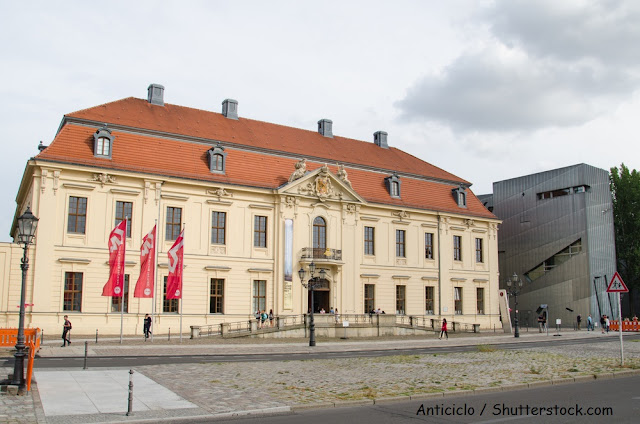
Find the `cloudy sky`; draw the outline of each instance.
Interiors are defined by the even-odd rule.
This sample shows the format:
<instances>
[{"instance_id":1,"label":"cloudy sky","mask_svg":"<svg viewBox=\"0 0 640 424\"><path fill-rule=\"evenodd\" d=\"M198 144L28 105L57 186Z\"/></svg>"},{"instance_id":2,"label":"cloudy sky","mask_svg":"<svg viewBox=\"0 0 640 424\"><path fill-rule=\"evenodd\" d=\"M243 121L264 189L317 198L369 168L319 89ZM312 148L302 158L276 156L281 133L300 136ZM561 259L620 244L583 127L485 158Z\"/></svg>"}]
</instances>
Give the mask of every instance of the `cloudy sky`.
<instances>
[{"instance_id":1,"label":"cloudy sky","mask_svg":"<svg viewBox=\"0 0 640 424\"><path fill-rule=\"evenodd\" d=\"M606 170L623 162L629 167L640 169L640 2L611 0L487 1L236 1L69 1L61 2L0 0L0 171L3 183L0 187L0 241L8 241L17 191L27 159L35 155L40 140L49 145L64 114L130 96L145 98L149 82L165 85L165 102L219 112L225 97L239 100L239 116L313 130L320 118L332 118L335 135L371 141L376 130L388 131L390 144L472 182L475 194L489 193L495 181L583 162Z\"/></svg>"}]
</instances>

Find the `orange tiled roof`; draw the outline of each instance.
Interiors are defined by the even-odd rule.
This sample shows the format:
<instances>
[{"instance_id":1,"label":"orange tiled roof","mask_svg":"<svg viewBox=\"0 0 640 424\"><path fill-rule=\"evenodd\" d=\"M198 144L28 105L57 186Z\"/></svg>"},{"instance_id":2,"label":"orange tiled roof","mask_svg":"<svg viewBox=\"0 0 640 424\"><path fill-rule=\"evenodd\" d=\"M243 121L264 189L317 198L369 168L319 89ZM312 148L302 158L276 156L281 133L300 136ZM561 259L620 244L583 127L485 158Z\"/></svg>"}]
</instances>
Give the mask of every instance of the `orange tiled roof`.
<instances>
[{"instance_id":1,"label":"orange tiled roof","mask_svg":"<svg viewBox=\"0 0 640 424\"><path fill-rule=\"evenodd\" d=\"M207 160L207 151L211 148L211 144L179 141L171 138L157 137L113 130L114 142L111 159L97 158L93 155L93 135L97 128L66 123L61 129L52 143L38 155L37 159L151 174L193 179L215 183L222 183L273 189L285 184L293 171L297 159L228 147L224 150L228 155L225 175L210 173ZM357 169L346 166L349 178L355 191L368 202L387 204L431 210L450 212L489 218L495 218L470 191L466 209L457 207L450 190L458 185L405 177L402 178L402 199L394 199L390 197L384 184L384 179L389 173ZM307 161L307 171L313 171L324 164L320 162ZM337 166L330 166L331 171L336 174ZM370 143L375 149L384 150Z\"/></svg>"},{"instance_id":2,"label":"orange tiled roof","mask_svg":"<svg viewBox=\"0 0 640 424\"><path fill-rule=\"evenodd\" d=\"M358 164L445 180L468 184L468 182L456 176L396 148L383 149L370 142L361 141L338 136L331 138L325 137L316 132L248 119L241 117L237 120L229 119L218 113L169 104L163 106L153 105L144 100L131 97L69 114L65 117L75 118L130 127L238 144L297 154L301 157L319 157L334 162Z\"/></svg>"}]
</instances>

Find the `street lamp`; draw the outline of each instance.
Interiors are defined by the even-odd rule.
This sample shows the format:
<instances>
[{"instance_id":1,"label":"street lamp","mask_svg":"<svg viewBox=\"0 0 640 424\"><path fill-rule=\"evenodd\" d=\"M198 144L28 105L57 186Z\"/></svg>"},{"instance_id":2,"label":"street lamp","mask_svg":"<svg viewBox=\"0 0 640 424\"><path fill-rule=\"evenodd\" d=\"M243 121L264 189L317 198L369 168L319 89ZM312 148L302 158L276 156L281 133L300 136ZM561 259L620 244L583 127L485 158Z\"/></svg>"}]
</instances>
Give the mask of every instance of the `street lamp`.
<instances>
[{"instance_id":1,"label":"street lamp","mask_svg":"<svg viewBox=\"0 0 640 424\"><path fill-rule=\"evenodd\" d=\"M21 290L18 334L17 339L16 350L14 364L14 370L12 384L19 386L19 392L24 392L25 386L24 370L25 344L24 328L25 310L26 275L29 267L27 254L29 245L33 243L39 219L34 216L28 206L25 212L17 219L18 223L18 244L23 244L23 256L21 260L22 279Z\"/></svg>"},{"instance_id":2,"label":"street lamp","mask_svg":"<svg viewBox=\"0 0 640 424\"><path fill-rule=\"evenodd\" d=\"M316 286L321 284L324 279L326 272L323 268L319 272L320 279L314 278L316 266L313 260L309 265L310 279L305 282L306 271L302 267L298 272L302 285L309 290L310 294L310 322L309 326L310 332L309 346L316 346L315 335L314 312L314 289Z\"/></svg>"},{"instance_id":3,"label":"street lamp","mask_svg":"<svg viewBox=\"0 0 640 424\"><path fill-rule=\"evenodd\" d=\"M515 298L515 328L514 337L519 338L518 314L518 310L517 305L518 307L517 297L521 290L523 286L523 282L515 272L512 277L506 281L507 287L507 292Z\"/></svg>"}]
</instances>

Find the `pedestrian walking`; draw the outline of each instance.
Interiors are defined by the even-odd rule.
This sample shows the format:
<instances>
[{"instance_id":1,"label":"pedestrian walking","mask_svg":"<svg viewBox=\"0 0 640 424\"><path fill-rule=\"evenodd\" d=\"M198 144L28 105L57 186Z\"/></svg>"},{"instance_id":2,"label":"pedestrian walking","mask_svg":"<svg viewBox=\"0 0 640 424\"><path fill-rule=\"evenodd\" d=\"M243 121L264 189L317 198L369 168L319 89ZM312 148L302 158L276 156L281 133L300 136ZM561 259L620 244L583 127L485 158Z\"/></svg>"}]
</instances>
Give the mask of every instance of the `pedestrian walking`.
<instances>
[{"instance_id":1,"label":"pedestrian walking","mask_svg":"<svg viewBox=\"0 0 640 424\"><path fill-rule=\"evenodd\" d=\"M68 344L70 345L71 343L69 334L72 328L72 325L66 314L64 317L63 331L62 333L63 345L60 347L64 347Z\"/></svg>"},{"instance_id":2,"label":"pedestrian walking","mask_svg":"<svg viewBox=\"0 0 640 424\"><path fill-rule=\"evenodd\" d=\"M601 327L601 333L604 334L605 330L605 315L601 315L600 321Z\"/></svg>"},{"instance_id":3,"label":"pedestrian walking","mask_svg":"<svg viewBox=\"0 0 640 424\"><path fill-rule=\"evenodd\" d=\"M442 339L443 334L446 335L447 340L448 338L447 326L447 322L446 318L444 318L442 323L440 337L439 335L439 339Z\"/></svg>"},{"instance_id":4,"label":"pedestrian walking","mask_svg":"<svg viewBox=\"0 0 640 424\"><path fill-rule=\"evenodd\" d=\"M577 317L577 330L580 330L581 328L581 321L582 319L580 314L578 314Z\"/></svg>"},{"instance_id":5,"label":"pedestrian walking","mask_svg":"<svg viewBox=\"0 0 640 424\"><path fill-rule=\"evenodd\" d=\"M610 327L610 321L608 316L606 314L605 316L605 323L606 331L608 334Z\"/></svg>"},{"instance_id":6,"label":"pedestrian walking","mask_svg":"<svg viewBox=\"0 0 640 424\"><path fill-rule=\"evenodd\" d=\"M590 314L589 313L587 320L587 331L591 330L592 331L594 330L593 321L593 320Z\"/></svg>"},{"instance_id":7,"label":"pedestrian walking","mask_svg":"<svg viewBox=\"0 0 640 424\"><path fill-rule=\"evenodd\" d=\"M151 331L151 326L152 322L151 318L149 314L145 314L144 323L144 337L145 341L150 337Z\"/></svg>"}]
</instances>

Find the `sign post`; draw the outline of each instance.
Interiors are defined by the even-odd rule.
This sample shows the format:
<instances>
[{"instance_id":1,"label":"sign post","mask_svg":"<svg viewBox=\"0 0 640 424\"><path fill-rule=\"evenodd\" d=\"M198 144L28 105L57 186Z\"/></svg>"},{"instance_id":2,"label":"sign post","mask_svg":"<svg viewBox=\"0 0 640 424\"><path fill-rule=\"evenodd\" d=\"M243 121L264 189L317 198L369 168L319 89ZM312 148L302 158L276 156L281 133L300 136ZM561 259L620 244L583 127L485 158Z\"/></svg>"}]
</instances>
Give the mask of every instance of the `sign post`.
<instances>
[{"instance_id":1,"label":"sign post","mask_svg":"<svg viewBox=\"0 0 640 424\"><path fill-rule=\"evenodd\" d=\"M619 318L619 331L620 343L621 361L621 365L624 365L623 341L622 332L621 302L620 293L626 293L629 291L618 272L616 271L609 284L607 289L607 293L617 293Z\"/></svg>"}]
</instances>

